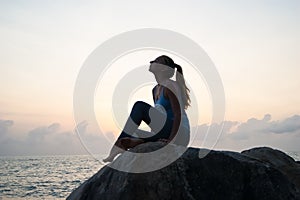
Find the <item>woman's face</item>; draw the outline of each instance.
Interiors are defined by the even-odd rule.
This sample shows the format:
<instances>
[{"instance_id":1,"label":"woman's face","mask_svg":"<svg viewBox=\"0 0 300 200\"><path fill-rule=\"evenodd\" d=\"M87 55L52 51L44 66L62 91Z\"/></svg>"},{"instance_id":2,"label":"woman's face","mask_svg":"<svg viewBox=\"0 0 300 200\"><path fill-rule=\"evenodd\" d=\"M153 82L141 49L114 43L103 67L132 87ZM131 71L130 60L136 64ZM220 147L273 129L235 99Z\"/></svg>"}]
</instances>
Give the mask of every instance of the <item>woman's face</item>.
<instances>
[{"instance_id":1,"label":"woman's face","mask_svg":"<svg viewBox=\"0 0 300 200\"><path fill-rule=\"evenodd\" d=\"M158 83L160 83L160 82L172 77L174 73L174 69L166 65L165 65L158 63L153 62L153 64L152 62L149 68L149 71L153 73Z\"/></svg>"},{"instance_id":2,"label":"woman's face","mask_svg":"<svg viewBox=\"0 0 300 200\"><path fill-rule=\"evenodd\" d=\"M172 68L166 65L158 63L153 62L153 64L152 62L149 68L149 71L155 74L163 74L163 73L171 70Z\"/></svg>"}]
</instances>

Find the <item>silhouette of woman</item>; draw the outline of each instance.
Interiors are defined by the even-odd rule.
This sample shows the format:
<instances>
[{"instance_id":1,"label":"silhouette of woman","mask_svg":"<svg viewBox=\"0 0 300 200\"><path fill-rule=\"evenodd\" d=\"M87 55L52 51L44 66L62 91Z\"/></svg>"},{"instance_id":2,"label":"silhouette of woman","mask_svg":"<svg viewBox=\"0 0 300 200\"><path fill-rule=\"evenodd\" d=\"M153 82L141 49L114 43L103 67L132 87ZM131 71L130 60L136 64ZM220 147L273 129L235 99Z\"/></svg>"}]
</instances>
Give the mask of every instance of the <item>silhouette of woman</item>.
<instances>
[{"instance_id":1,"label":"silhouette of woman","mask_svg":"<svg viewBox=\"0 0 300 200\"><path fill-rule=\"evenodd\" d=\"M190 90L186 86L181 66L177 64L169 57L165 55L161 55L154 60L150 62L149 71L153 73L158 84L152 89L152 93L155 107L152 106L142 101L137 101L132 108L130 115L126 122L123 130L113 146L108 157L102 160L105 162L111 162L119 154L142 143L149 142L160 141L168 143L171 142L178 145L188 146L190 136L190 127L188 118L185 111L190 105L190 98L189 94ZM151 132L147 132L139 129L138 128L143 120L151 129ZM176 81L169 79L175 74L175 68L177 69L176 74Z\"/></svg>"}]
</instances>

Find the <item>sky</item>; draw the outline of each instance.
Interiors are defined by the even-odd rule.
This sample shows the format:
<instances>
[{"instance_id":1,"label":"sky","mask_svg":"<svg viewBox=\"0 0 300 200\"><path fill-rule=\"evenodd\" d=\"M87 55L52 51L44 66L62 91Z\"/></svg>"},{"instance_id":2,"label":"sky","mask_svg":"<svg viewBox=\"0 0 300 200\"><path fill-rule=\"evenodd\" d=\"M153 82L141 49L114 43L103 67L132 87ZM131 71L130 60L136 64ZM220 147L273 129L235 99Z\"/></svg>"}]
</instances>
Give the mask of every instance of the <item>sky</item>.
<instances>
[{"instance_id":1,"label":"sky","mask_svg":"<svg viewBox=\"0 0 300 200\"><path fill-rule=\"evenodd\" d=\"M300 51L300 1L294 0L216 1L118 1L6 1L0 1L0 155L86 154L89 149L104 153L108 152L110 146L122 128L125 118L117 122L115 115L127 116L134 101L142 100L152 104L151 85L142 86L131 93L129 99L123 99L128 113L112 113L111 108L111 97L107 91L114 91L117 82L128 72L138 66L146 65L158 55L163 53L170 56L183 67L185 78L193 93L192 106L187 112L190 117L193 132L191 146L239 151L257 146L268 146L286 151L300 151L300 96L298 92L300 85L299 75ZM130 53L112 62L109 73L99 81L95 95L95 114L103 129L104 135L96 134L85 120L76 125L74 118L73 95L76 79L84 62L97 47L112 37L125 32L142 28L157 28L170 30L184 35L200 45L213 62L222 80L226 101L226 111L224 121L212 122L212 105L210 95L203 79L195 76L190 65L180 57L170 53L156 50L143 50ZM212 130L223 127L222 135L206 134L209 126ZM82 130L80 139L75 131L75 127ZM82 137L87 138L84 143Z\"/></svg>"}]
</instances>

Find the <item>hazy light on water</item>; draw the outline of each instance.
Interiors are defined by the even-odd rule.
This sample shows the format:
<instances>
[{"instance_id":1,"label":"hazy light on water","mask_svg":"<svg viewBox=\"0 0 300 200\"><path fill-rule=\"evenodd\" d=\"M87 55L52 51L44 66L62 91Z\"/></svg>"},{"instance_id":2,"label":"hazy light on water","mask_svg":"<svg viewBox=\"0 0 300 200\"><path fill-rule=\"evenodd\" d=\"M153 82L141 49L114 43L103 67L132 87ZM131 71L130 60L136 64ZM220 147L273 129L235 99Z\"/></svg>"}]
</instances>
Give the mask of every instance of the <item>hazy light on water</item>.
<instances>
[{"instance_id":1,"label":"hazy light on water","mask_svg":"<svg viewBox=\"0 0 300 200\"><path fill-rule=\"evenodd\" d=\"M44 156L22 157L0 157L0 197L17 198L31 198L29 199L38 198L66 198L72 191L98 171L102 166L99 162L89 155L77 155L75 156Z\"/></svg>"}]
</instances>

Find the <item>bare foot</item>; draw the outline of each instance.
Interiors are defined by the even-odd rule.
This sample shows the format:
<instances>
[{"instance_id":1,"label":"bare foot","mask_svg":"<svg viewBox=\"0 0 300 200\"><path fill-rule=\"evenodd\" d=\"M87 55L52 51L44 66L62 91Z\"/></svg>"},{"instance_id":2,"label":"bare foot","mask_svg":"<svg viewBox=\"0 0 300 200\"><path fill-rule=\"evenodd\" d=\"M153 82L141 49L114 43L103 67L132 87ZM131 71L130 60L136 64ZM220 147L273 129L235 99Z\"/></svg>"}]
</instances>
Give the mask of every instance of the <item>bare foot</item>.
<instances>
[{"instance_id":1,"label":"bare foot","mask_svg":"<svg viewBox=\"0 0 300 200\"><path fill-rule=\"evenodd\" d=\"M105 162L112 162L114 159L116 155L109 155L109 156L101 161Z\"/></svg>"},{"instance_id":2,"label":"bare foot","mask_svg":"<svg viewBox=\"0 0 300 200\"><path fill-rule=\"evenodd\" d=\"M121 144L121 140L123 139L119 140L115 143L110 152L109 156L107 158L103 159L103 162L112 162L116 156L120 153L121 153L125 151L125 147Z\"/></svg>"},{"instance_id":3,"label":"bare foot","mask_svg":"<svg viewBox=\"0 0 300 200\"><path fill-rule=\"evenodd\" d=\"M112 148L108 157L104 159L103 158L103 162L112 162L116 156L120 153L122 153L129 148L132 148L142 143L144 143L144 140L142 139L134 138L124 137L126 138L119 139Z\"/></svg>"}]
</instances>

